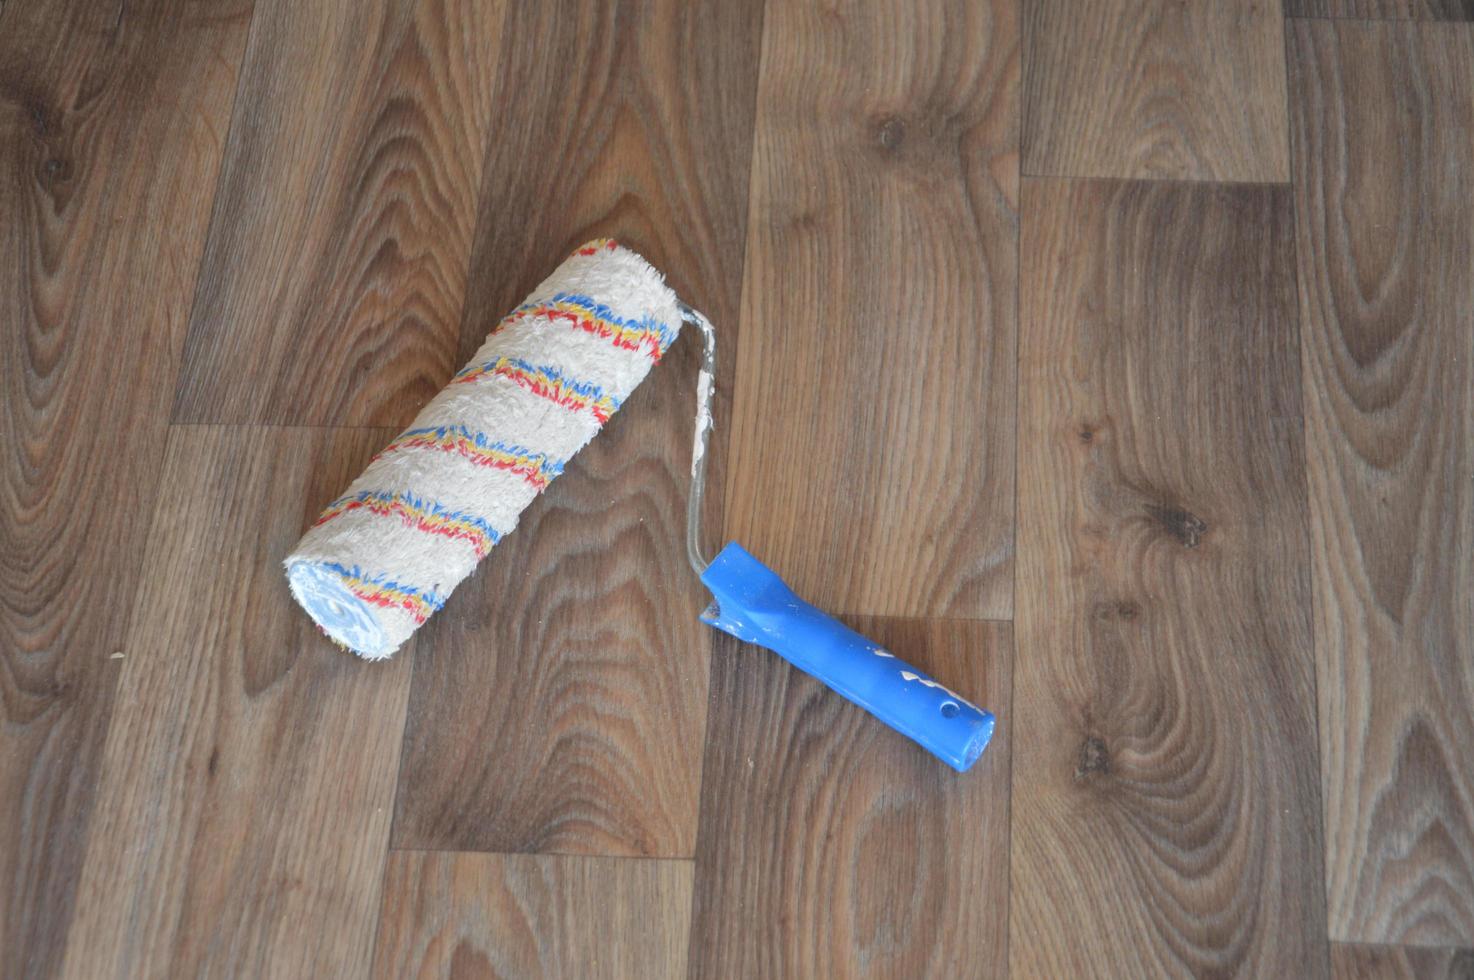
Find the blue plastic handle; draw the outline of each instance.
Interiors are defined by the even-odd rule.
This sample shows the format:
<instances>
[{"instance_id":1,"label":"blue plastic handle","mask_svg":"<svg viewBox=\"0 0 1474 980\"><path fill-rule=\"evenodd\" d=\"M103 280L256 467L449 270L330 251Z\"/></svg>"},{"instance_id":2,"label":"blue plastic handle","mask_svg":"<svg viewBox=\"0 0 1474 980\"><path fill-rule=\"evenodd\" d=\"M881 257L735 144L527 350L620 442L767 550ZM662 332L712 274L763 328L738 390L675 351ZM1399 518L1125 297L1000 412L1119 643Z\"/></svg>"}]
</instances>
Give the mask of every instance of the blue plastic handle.
<instances>
[{"instance_id":1,"label":"blue plastic handle","mask_svg":"<svg viewBox=\"0 0 1474 980\"><path fill-rule=\"evenodd\" d=\"M966 771L980 756L994 732L995 716L980 709L884 649L795 595L776 574L735 543L729 543L700 576L715 598L701 617L703 622L743 640L771 650L913 740L958 771Z\"/></svg>"}]
</instances>

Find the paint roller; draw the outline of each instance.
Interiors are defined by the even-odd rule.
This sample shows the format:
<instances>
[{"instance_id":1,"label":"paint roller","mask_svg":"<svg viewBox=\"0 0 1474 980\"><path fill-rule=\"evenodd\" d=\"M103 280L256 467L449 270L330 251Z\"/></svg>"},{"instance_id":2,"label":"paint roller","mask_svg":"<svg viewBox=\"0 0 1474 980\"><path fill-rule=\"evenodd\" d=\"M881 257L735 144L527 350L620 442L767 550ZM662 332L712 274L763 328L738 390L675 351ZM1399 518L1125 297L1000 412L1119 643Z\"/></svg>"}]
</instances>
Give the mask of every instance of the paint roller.
<instances>
[{"instance_id":1,"label":"paint roller","mask_svg":"<svg viewBox=\"0 0 1474 980\"><path fill-rule=\"evenodd\" d=\"M329 638L367 660L387 659L434 612L498 541L515 529L520 514L612 416L674 342L683 321L698 329L703 340L686 541L689 561L714 598L700 618L715 628L774 652L963 772L976 761L992 736L994 717L794 594L779 577L734 541L708 561L701 546L701 516L715 371L715 332L707 318L679 301L658 271L634 252L604 238L580 247L493 330L475 356L310 527L284 563L293 596Z\"/></svg>"}]
</instances>

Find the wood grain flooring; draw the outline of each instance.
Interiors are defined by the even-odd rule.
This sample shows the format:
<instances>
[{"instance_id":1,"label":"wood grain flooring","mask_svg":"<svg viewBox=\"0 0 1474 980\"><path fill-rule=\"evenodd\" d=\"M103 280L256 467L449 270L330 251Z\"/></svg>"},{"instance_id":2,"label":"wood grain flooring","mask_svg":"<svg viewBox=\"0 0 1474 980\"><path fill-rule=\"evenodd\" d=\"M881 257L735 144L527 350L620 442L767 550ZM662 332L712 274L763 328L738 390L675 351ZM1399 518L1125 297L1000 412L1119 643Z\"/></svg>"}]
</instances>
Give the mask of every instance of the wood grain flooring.
<instances>
[{"instance_id":1,"label":"wood grain flooring","mask_svg":"<svg viewBox=\"0 0 1474 980\"><path fill-rule=\"evenodd\" d=\"M14 0L0 20L0 481L0 974L45 976L54 973L64 945L119 665L109 657L124 646L164 448L169 397L210 209L236 77L251 10L249 3L202 5L191 2L138 2L121 18L93 3L40 3Z\"/></svg>"},{"instance_id":2,"label":"wood grain flooring","mask_svg":"<svg viewBox=\"0 0 1474 980\"><path fill-rule=\"evenodd\" d=\"M1474 20L1474 0L1284 0L1287 15L1296 17L1321 18L1387 19L1391 20L1418 19L1460 21Z\"/></svg>"},{"instance_id":3,"label":"wood grain flooring","mask_svg":"<svg viewBox=\"0 0 1474 980\"><path fill-rule=\"evenodd\" d=\"M684 972L689 926L692 867L688 861L635 861L611 858L398 851L391 853L385 879L383 915L373 970L374 977L541 978L639 978L651 980L679 977Z\"/></svg>"},{"instance_id":4,"label":"wood grain flooring","mask_svg":"<svg viewBox=\"0 0 1474 980\"><path fill-rule=\"evenodd\" d=\"M1474 944L1474 605L1474 268L1474 28L1298 22L1291 31L1299 264L1316 600L1316 634L1331 936L1357 942ZM1404 93L1398 113L1387 113L1379 94L1393 87Z\"/></svg>"},{"instance_id":5,"label":"wood grain flooring","mask_svg":"<svg viewBox=\"0 0 1474 980\"><path fill-rule=\"evenodd\" d=\"M1326 965L1313 663L1294 289L1292 201L1288 189L1083 181L1027 181L1024 188L1021 299L1019 549L1011 890L1011 967L1019 976L1160 975L1324 976Z\"/></svg>"},{"instance_id":6,"label":"wood grain flooring","mask_svg":"<svg viewBox=\"0 0 1474 980\"><path fill-rule=\"evenodd\" d=\"M1278 0L1040 0L1025 4L1023 172L1031 175L1236 181L1284 181L1288 178L1283 31Z\"/></svg>"},{"instance_id":7,"label":"wood grain flooring","mask_svg":"<svg viewBox=\"0 0 1474 980\"><path fill-rule=\"evenodd\" d=\"M695 620L704 596L685 558L683 539L698 347L689 338L679 343L605 430L529 510L488 567L454 597L458 615L433 623L425 633L413 691L394 839L400 847L689 858L694 853L702 743L707 707L709 631ZM672 286L713 318L734 351L760 7L663 3L520 8L507 24L497 102L509 107L487 160L483 223L472 258L478 285L466 300L464 354L568 252L592 236L611 234L669 272ZM542 37L555 59L525 45L526 37ZM545 165L526 165L534 146L547 154ZM698 52L725 47L723 56L708 61ZM519 104L529 85L541 97Z\"/></svg>"},{"instance_id":8,"label":"wood grain flooring","mask_svg":"<svg viewBox=\"0 0 1474 980\"><path fill-rule=\"evenodd\" d=\"M1008 905L990 898L1008 893L1009 696L1011 687L1012 635L1007 623L871 618L853 620L853 627L1003 718L983 758L969 773L960 777L784 661L724 637L713 654L713 714L709 724L690 954L691 977L996 976L1006 971Z\"/></svg>"},{"instance_id":9,"label":"wood grain flooring","mask_svg":"<svg viewBox=\"0 0 1474 980\"><path fill-rule=\"evenodd\" d=\"M1474 949L1364 945L1333 943L1331 949L1331 968L1333 980L1469 980L1474 977Z\"/></svg>"},{"instance_id":10,"label":"wood grain flooring","mask_svg":"<svg viewBox=\"0 0 1474 980\"><path fill-rule=\"evenodd\" d=\"M439 390L457 367L458 317L464 297L485 142L493 126L492 80L502 33L502 4L480 0L407 0L359 5L330 0L259 0L246 59L189 334L174 416L176 421L403 426Z\"/></svg>"},{"instance_id":11,"label":"wood grain flooring","mask_svg":"<svg viewBox=\"0 0 1474 980\"><path fill-rule=\"evenodd\" d=\"M797 593L825 608L902 616L1007 617L1011 612L1018 85L1017 18L1012 0L946 3L927 11L903 1L852 5L841 16L810 5L777 0L767 5L753 155L747 260L724 534L782 573Z\"/></svg>"},{"instance_id":12,"label":"wood grain flooring","mask_svg":"<svg viewBox=\"0 0 1474 980\"><path fill-rule=\"evenodd\" d=\"M0 0L0 977L1203 977L1474 978L1474 312L1474 9L1469 0L824 0L697 0L300 0ZM806 595L999 715L993 746L962 776L769 653L708 630L683 540L698 345L685 338L428 625L388 664L365 665L333 647L292 604L279 564L303 528L569 250L609 235L645 254L721 336L706 524L708 549L737 538Z\"/></svg>"},{"instance_id":13,"label":"wood grain flooring","mask_svg":"<svg viewBox=\"0 0 1474 980\"><path fill-rule=\"evenodd\" d=\"M393 430L261 429L185 426L172 429L156 513L124 659L64 974L76 978L147 976L351 976L366 972L375 932L412 656L364 669L322 639L293 603L280 564L305 527L393 434Z\"/></svg>"}]
</instances>

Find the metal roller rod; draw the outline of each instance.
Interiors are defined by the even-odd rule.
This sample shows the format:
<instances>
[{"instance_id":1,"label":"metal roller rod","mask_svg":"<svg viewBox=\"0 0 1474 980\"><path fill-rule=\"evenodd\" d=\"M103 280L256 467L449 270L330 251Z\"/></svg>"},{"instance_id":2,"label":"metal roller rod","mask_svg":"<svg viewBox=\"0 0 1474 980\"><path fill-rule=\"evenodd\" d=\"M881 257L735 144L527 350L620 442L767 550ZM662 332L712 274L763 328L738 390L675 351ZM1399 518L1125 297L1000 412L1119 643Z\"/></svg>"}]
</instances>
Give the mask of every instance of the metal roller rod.
<instances>
[{"instance_id":1,"label":"metal roller rod","mask_svg":"<svg viewBox=\"0 0 1474 980\"><path fill-rule=\"evenodd\" d=\"M703 356L697 384L697 407L693 440L691 479L687 517L687 547L690 564L699 576L710 566L702 545L703 506L706 477L706 453L713 423L712 406L716 365L716 340L713 326L703 314L682 303L678 309L683 320L694 325L703 335Z\"/></svg>"}]
</instances>

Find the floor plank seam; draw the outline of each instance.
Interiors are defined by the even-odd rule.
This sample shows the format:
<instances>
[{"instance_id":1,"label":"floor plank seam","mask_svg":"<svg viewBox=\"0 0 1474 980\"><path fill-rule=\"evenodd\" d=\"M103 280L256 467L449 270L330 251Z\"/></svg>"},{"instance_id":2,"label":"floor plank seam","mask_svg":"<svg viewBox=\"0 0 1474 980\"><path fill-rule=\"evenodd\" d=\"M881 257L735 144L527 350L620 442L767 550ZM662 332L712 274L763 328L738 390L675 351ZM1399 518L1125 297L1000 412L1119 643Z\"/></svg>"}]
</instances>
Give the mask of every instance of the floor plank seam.
<instances>
[{"instance_id":1,"label":"floor plank seam","mask_svg":"<svg viewBox=\"0 0 1474 980\"><path fill-rule=\"evenodd\" d=\"M240 429L299 430L307 431L328 430L343 432L383 432L393 434L399 431L398 426L354 425L345 425L325 423L286 423L262 421L223 422L171 421L167 423L169 429L184 428L196 428L225 430ZM408 418L404 424L410 424Z\"/></svg>"},{"instance_id":2,"label":"floor plank seam","mask_svg":"<svg viewBox=\"0 0 1474 980\"><path fill-rule=\"evenodd\" d=\"M1287 23L1291 21L1326 22L1345 24L1377 25L1384 24L1410 24L1435 28L1441 27L1450 28L1468 27L1474 22L1464 20L1447 18L1405 17L1384 16L1380 17L1295 14L1285 14L1284 19Z\"/></svg>"},{"instance_id":3,"label":"floor plank seam","mask_svg":"<svg viewBox=\"0 0 1474 980\"><path fill-rule=\"evenodd\" d=\"M1021 181L1033 181L1054 180L1068 182L1101 181L1111 181L1147 184L1184 185L1195 187L1255 188L1273 188L1288 189L1292 187L1291 181L1253 181L1174 177L1146 177L1136 176L1030 173L1020 170Z\"/></svg>"},{"instance_id":4,"label":"floor plank seam","mask_svg":"<svg viewBox=\"0 0 1474 980\"><path fill-rule=\"evenodd\" d=\"M1023 175L1023 140L1027 120L1022 117L1026 106L1021 103L1018 153L1017 218L1015 233L1014 321L1015 325L1014 404L1013 519L1012 524L1013 544L1011 555L1013 584L1010 605L1013 615L1009 621L1011 638L1008 707L1008 716L1000 719L1008 736L1008 805L1004 826L1007 842L1005 849L1005 884L1003 895L1005 905L1002 964L1004 977L1011 977L1012 933L1012 833L1014 809L1014 721L1017 715L1015 694L1019 652L1018 630L1014 624L1019 608L1019 587L1020 471L1022 438L1021 401L1021 360L1022 344L1018 336L1022 326L1023 240L1024 221L1022 193ZM1019 97L1023 103L1021 86Z\"/></svg>"},{"instance_id":5,"label":"floor plank seam","mask_svg":"<svg viewBox=\"0 0 1474 980\"><path fill-rule=\"evenodd\" d=\"M441 855L539 858L633 862L654 862L684 864L695 864L696 856L673 856L535 851L482 850L422 847L397 847L391 845L385 852L402 855Z\"/></svg>"},{"instance_id":6,"label":"floor plank seam","mask_svg":"<svg viewBox=\"0 0 1474 980\"><path fill-rule=\"evenodd\" d=\"M1426 945L1415 942L1382 943L1332 939L1328 944L1345 949L1392 952L1406 950L1412 950L1430 953L1444 953L1454 955L1474 955L1474 946L1468 946L1441 944L1430 944Z\"/></svg>"},{"instance_id":7,"label":"floor plank seam","mask_svg":"<svg viewBox=\"0 0 1474 980\"><path fill-rule=\"evenodd\" d=\"M842 621L864 619L869 620L918 622L940 626L957 625L1003 625L1014 626L1014 617L972 617L952 615L928 615L924 613L905 612L899 613L869 612L844 609L829 611L833 617Z\"/></svg>"},{"instance_id":8,"label":"floor plank seam","mask_svg":"<svg viewBox=\"0 0 1474 980\"><path fill-rule=\"evenodd\" d=\"M1305 407L1307 392L1304 327L1300 303L1299 226L1297 211L1299 204L1294 182L1296 174L1296 134L1293 122L1293 94L1290 90L1291 44L1291 17L1283 22L1282 45L1286 83L1285 125L1287 142L1291 216L1294 228L1290 243L1291 257L1291 279L1294 289L1293 313L1296 333L1296 350L1299 360L1299 429L1301 441L1301 483L1305 501L1303 539L1305 566L1308 576L1310 658L1313 704L1316 728L1314 740L1318 828L1321 856L1321 895L1327 935L1323 947L1326 976L1333 975L1333 969L1329 918L1330 906L1328 867L1330 858L1326 836L1325 773L1322 758L1321 732L1320 669L1316 654L1318 638L1316 607L1318 589L1314 572L1314 544L1312 537L1314 498L1310 485L1309 466L1310 439ZM1286 417L1285 421L1293 423L1296 419Z\"/></svg>"}]
</instances>

